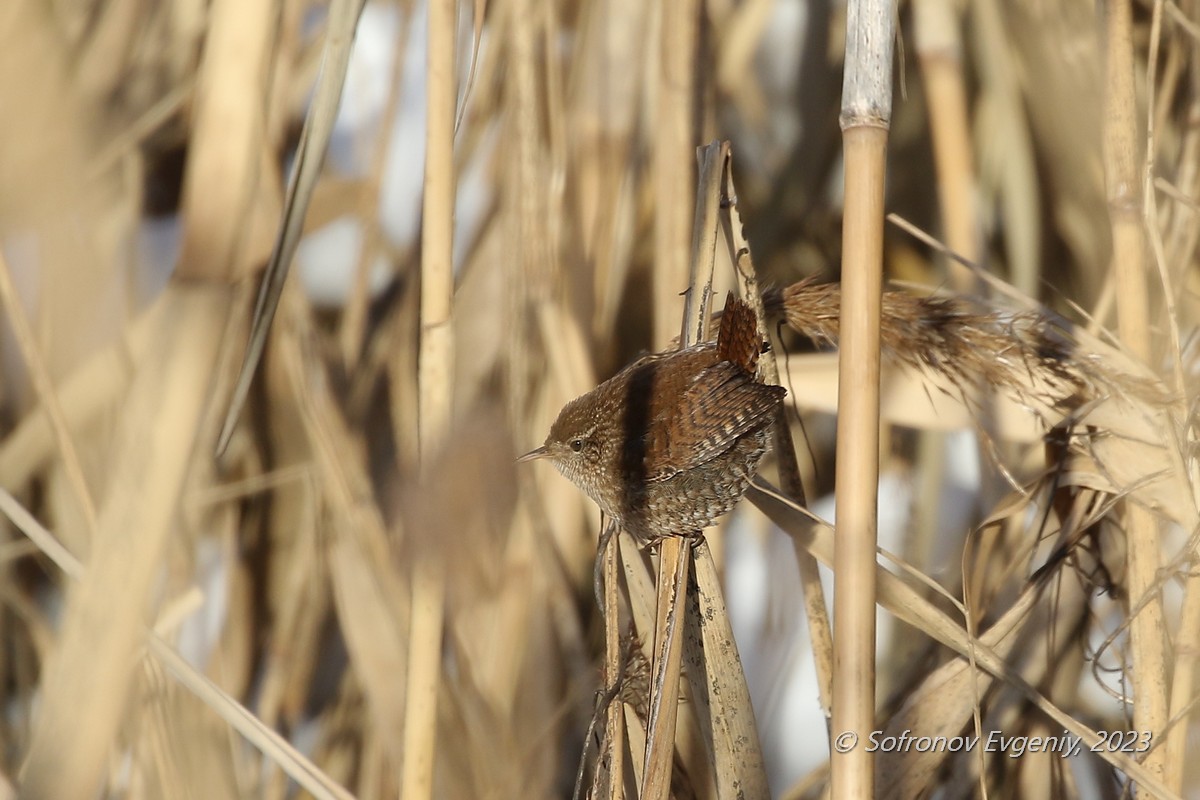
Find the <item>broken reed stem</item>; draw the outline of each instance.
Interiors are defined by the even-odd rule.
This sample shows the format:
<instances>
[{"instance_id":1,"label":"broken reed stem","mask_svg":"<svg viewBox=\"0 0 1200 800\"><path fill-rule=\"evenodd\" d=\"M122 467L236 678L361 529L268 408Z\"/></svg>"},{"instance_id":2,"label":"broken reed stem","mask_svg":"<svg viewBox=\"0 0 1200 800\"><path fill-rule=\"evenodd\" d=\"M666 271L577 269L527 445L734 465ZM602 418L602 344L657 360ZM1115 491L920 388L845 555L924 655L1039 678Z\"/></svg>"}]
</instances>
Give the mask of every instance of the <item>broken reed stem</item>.
<instances>
[{"instance_id":1,"label":"broken reed stem","mask_svg":"<svg viewBox=\"0 0 1200 800\"><path fill-rule=\"evenodd\" d=\"M647 720L647 737L641 793L643 800L664 800L669 794L674 753L681 665L688 576L692 570L693 548L686 531L677 531L679 535L663 540L660 546L657 582L657 607L651 678L650 707ZM715 238L724 154L729 147L715 142L699 149L700 175L696 200L685 318L681 327L680 350L692 346L705 330L715 261ZM717 587L702 587L703 591L721 591Z\"/></svg>"},{"instance_id":2,"label":"broken reed stem","mask_svg":"<svg viewBox=\"0 0 1200 800\"><path fill-rule=\"evenodd\" d=\"M834 612L833 736L853 731L860 745L842 753L831 747L831 790L833 799L874 797L874 760L865 745L875 724L875 646L877 515L879 435L880 306L881 302L886 155L891 108L891 78L895 7L889 0L850 0L847 9L847 33L841 121L845 159L841 328L836 455L836 526Z\"/></svg>"},{"instance_id":3,"label":"broken reed stem","mask_svg":"<svg viewBox=\"0 0 1200 800\"><path fill-rule=\"evenodd\" d=\"M831 625L816 559L793 538L793 544L800 580L817 678L820 707L826 719L830 716L833 663L833 649ZM770 341L766 305L758 283L749 243L745 235L738 207L730 156L725 171L725 182L721 216L732 263L743 288L742 294L754 309L764 341ZM801 505L807 505L804 488L785 410L781 410L772 430L772 444L783 489ZM779 384L779 372L774 347L760 361L764 383Z\"/></svg>"},{"instance_id":4,"label":"broken reed stem","mask_svg":"<svg viewBox=\"0 0 1200 800\"><path fill-rule=\"evenodd\" d=\"M1138 173L1136 100L1134 95L1130 0L1113 0L1104 6L1106 37L1106 82L1104 128L1104 156L1107 194L1113 246L1112 265L1116 285L1118 328L1121 340L1133 356L1148 364L1150 360L1146 251L1142 216L1141 177ZM1166 645L1162 601L1156 575L1161 565L1157 521L1149 510L1131 501L1125 504L1127 575L1129 604L1132 609L1147 600L1130 620L1130 658L1134 699L1134 729L1160 734L1167 723ZM1143 763L1156 776L1166 780L1165 747L1157 747L1148 752Z\"/></svg>"},{"instance_id":5,"label":"broken reed stem","mask_svg":"<svg viewBox=\"0 0 1200 800\"><path fill-rule=\"evenodd\" d=\"M696 203L693 233L691 273L685 299L683 326L681 331L680 346L684 348L707 339L711 317L712 279L715 266L715 250L717 237L719 201ZM720 198L722 178L731 148L728 142L713 142L697 149L700 178L697 188L698 197Z\"/></svg>"},{"instance_id":6,"label":"broken reed stem","mask_svg":"<svg viewBox=\"0 0 1200 800\"><path fill-rule=\"evenodd\" d=\"M422 225L421 281L421 329L418 371L420 456L423 478L447 433L452 406L453 342L451 320L453 294L454 124L457 89L455 68L456 6L454 0L431 0L429 8L428 32L426 149ZM437 737L437 715L445 603L445 565L436 547L415 547L412 571L412 615L409 643L401 796L409 800L426 800L433 797L433 776Z\"/></svg>"}]
</instances>

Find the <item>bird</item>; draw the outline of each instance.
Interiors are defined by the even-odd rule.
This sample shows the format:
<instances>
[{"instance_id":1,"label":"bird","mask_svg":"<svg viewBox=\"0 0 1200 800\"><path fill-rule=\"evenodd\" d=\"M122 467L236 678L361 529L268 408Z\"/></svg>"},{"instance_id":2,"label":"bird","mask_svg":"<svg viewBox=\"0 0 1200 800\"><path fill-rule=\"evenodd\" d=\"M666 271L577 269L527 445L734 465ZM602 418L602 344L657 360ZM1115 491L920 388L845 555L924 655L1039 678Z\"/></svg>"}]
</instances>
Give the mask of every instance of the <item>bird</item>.
<instances>
[{"instance_id":1,"label":"bird","mask_svg":"<svg viewBox=\"0 0 1200 800\"><path fill-rule=\"evenodd\" d=\"M705 528L736 506L769 449L769 430L781 408L786 389L757 380L756 367L765 346L750 305L728 294L716 341L640 358L592 390L564 405L542 445L517 459L519 463L545 458L642 545L672 536L699 537Z\"/></svg>"}]
</instances>

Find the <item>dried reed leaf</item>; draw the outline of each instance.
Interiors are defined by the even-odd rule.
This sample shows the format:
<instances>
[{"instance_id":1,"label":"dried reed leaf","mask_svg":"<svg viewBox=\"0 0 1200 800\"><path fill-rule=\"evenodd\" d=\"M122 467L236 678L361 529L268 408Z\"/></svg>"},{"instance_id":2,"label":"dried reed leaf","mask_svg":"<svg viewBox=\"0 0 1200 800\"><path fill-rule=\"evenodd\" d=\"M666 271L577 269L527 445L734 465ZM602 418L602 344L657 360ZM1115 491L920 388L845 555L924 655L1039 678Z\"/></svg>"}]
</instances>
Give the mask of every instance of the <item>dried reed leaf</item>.
<instances>
[{"instance_id":1,"label":"dried reed leaf","mask_svg":"<svg viewBox=\"0 0 1200 800\"><path fill-rule=\"evenodd\" d=\"M311 329L297 330L306 320L298 302L288 306L294 316L279 337L279 352L292 379L293 393L299 405L333 525L328 548L336 605L354 667L361 675L371 717L393 764L403 764L402 732L405 708L404 683L396 678L404 674L408 659L403 633L409 628L408 594L393 566L382 516L374 503L369 479L363 470L362 444L353 438L333 401L321 364L315 360L305 341Z\"/></svg>"},{"instance_id":2,"label":"dried reed leaf","mask_svg":"<svg viewBox=\"0 0 1200 800\"><path fill-rule=\"evenodd\" d=\"M989 672L979 669L973 658L957 658L942 665L906 695L901 706L883 725L882 736L899 736L906 732L917 732L918 736L954 738L967 730L966 736L979 735L983 728L969 729L974 716L977 726L979 708L995 679ZM880 751L876 757L876 779L883 796L893 798L914 798L924 796L936 775L945 769L945 762L956 755L949 750L900 748ZM1014 603L977 640L1007 662L1011 661L1017 648L1026 646L1021 634L1042 623L1035 614L1035 605L1043 595L1041 584L1027 583ZM984 744L980 742L964 757L978 760L982 772L986 772L988 756L983 753ZM1021 653L1021 659L1032 660L1030 653ZM1038 685L1038 680L1030 679L1031 684Z\"/></svg>"},{"instance_id":3,"label":"dried reed leaf","mask_svg":"<svg viewBox=\"0 0 1200 800\"><path fill-rule=\"evenodd\" d=\"M1008 664L995 649L1013 630L1012 624L1025 616L1036 594L1036 588L1031 586L1003 617L1010 623L1002 627L998 622L980 638L975 638L896 576L877 566L878 603L902 621L906 622L992 675L1001 679L1051 719L1082 740L1085 747L1093 747L1102 741L1098 732L1069 714L1043 695ZM757 476L745 496L784 530L797 539L820 561L828 566L833 562L833 528L826 523L818 521L810 512L796 505ZM1177 796L1156 777L1126 753L1108 751L1101 747L1098 752L1104 760L1128 776L1151 795L1165 800Z\"/></svg>"},{"instance_id":4,"label":"dried reed leaf","mask_svg":"<svg viewBox=\"0 0 1200 800\"><path fill-rule=\"evenodd\" d=\"M753 707L723 596L719 577L708 546L701 543L695 553L695 581L699 591L689 594L686 635L700 646L687 647L684 653L688 656L686 673L697 718L704 725L705 743L711 748L717 797L768 797L769 790Z\"/></svg>"},{"instance_id":5,"label":"dried reed leaf","mask_svg":"<svg viewBox=\"0 0 1200 800\"><path fill-rule=\"evenodd\" d=\"M1032 141L1040 164L1048 174L1040 181L1059 233L1068 242L1084 279L1098 287L1109 256L1111 239L1104 204L1104 190L1100 154L1102 62L1094 8L1085 3L1069 2L1051 5L1030 4L1000 4L1009 43L1018 74L1024 109L1032 130Z\"/></svg>"},{"instance_id":6,"label":"dried reed leaf","mask_svg":"<svg viewBox=\"0 0 1200 800\"><path fill-rule=\"evenodd\" d=\"M244 361L234 385L230 406L218 437L217 450L223 452L229 441L266 343L272 319L282 294L283 285L300 237L309 201L312 195L332 130L348 64L355 27L365 0L334 0L329 11L329 26L315 98L308 112L285 197L284 214L271 260L264 274L252 322Z\"/></svg>"}]
</instances>

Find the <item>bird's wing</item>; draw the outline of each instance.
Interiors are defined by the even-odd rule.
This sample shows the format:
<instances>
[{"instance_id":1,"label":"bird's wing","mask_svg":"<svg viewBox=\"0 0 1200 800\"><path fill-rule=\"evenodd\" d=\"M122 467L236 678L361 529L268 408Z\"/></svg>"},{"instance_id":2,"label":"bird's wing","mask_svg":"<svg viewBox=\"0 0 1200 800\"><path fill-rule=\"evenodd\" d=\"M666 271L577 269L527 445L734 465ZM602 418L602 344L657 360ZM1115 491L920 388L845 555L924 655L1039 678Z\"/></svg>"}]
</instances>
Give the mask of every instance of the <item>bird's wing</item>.
<instances>
[{"instance_id":1,"label":"bird's wing","mask_svg":"<svg viewBox=\"0 0 1200 800\"><path fill-rule=\"evenodd\" d=\"M676 406L670 410L671 424L652 424L654 440L650 444L649 451L654 454L653 462L661 466L648 480L664 480L679 472L699 466L728 450L740 436L762 425L779 407L786 392L783 387L759 383L739 365L725 360L703 369L680 397Z\"/></svg>"}]
</instances>

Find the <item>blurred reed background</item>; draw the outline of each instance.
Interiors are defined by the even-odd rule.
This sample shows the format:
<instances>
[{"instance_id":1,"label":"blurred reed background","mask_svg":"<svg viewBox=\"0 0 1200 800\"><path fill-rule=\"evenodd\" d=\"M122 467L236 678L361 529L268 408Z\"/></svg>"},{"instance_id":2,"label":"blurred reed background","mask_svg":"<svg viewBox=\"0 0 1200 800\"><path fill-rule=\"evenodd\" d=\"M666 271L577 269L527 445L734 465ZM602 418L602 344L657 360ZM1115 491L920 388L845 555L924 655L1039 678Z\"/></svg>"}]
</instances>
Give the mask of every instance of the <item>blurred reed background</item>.
<instances>
[{"instance_id":1,"label":"blurred reed background","mask_svg":"<svg viewBox=\"0 0 1200 800\"><path fill-rule=\"evenodd\" d=\"M845 7L824 0L457 2L452 275L444 323L421 296L433 220L422 216L430 19L426 3L370 1L362 14L334 136L258 378L225 456L212 456L246 340L251 305L280 220L284 185L319 68L328 20L325 4L272 0L14 0L0 10L0 337L0 537L0 796L172 798L325 796L475 798L569 797L601 682L603 634L591 582L600 515L581 493L543 464L517 470L512 458L540 443L559 408L641 353L669 348L680 326L695 203L695 146L719 137L731 141L738 205L762 286L838 280L841 243L839 106ZM1193 718L1200 587L1195 586L1196 479L1194 437L1197 204L1200 188L1200 2L1135 3L1127 30L1111 16L1129 4L917 0L902 5L885 208L1000 279L990 286L900 225L887 227L885 275L975 300L947 308L898 298L889 308L901 325L884 378L880 544L911 567L907 612L880 616L879 727L927 734L1060 735L1065 724L1017 686L1023 680L1063 714L1098 731L1139 730L1129 695L1149 698L1159 792L1200 792ZM829 654L810 645L792 542L747 502L710 536L752 696L773 796L819 797L829 774L820 680ZM894 796L1119 797L1126 775L1098 755L881 756L879 791ZM792 432L812 509L831 515L835 380L829 354L782 327L774 350L795 411ZM943 618L979 635L1010 670L997 682L975 672L932 632ZM825 299L775 293L769 324L831 318ZM715 797L702 753L678 756L674 797ZM1139 280L1150 316L1120 324L1131 357L1108 337ZM634 662L621 698L636 718L645 677ZM725 247L717 247L717 296L737 284ZM978 335L946 343L951 316ZM447 346L434 364L420 362L431 341ZM1075 322L1038 327L1049 309ZM837 330L804 330L824 347Z\"/></svg>"}]
</instances>

